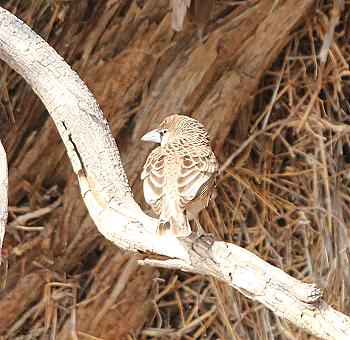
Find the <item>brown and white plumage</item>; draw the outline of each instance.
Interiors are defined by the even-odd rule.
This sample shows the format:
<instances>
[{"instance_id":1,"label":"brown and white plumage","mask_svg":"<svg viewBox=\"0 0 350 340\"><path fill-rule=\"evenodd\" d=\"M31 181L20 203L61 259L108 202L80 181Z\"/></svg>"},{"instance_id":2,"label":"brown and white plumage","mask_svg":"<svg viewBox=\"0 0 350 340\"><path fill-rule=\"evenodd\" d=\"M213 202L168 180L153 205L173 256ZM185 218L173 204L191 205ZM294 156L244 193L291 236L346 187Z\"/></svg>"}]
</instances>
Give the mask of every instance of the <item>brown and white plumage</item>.
<instances>
[{"instance_id":1,"label":"brown and white plumage","mask_svg":"<svg viewBox=\"0 0 350 340\"><path fill-rule=\"evenodd\" d=\"M145 200L159 216L157 234L163 234L169 229L176 237L186 237L192 232L188 221L194 218L198 224L198 213L207 206L210 199L215 192L215 177L218 170L218 163L210 145L208 135L203 125L193 118L180 115L173 115L168 117L154 130L145 135L142 139L159 143L160 145L151 152L144 166L142 176Z\"/></svg>"}]
</instances>

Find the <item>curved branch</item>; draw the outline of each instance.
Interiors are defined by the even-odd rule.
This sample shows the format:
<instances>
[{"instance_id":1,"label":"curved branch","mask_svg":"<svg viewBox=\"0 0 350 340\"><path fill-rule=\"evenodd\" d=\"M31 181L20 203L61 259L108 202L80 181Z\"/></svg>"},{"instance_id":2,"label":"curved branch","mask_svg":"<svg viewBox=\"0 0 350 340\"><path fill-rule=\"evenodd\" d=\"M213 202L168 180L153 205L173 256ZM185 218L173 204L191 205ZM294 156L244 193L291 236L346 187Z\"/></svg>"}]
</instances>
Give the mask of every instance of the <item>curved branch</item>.
<instances>
[{"instance_id":1,"label":"curved branch","mask_svg":"<svg viewBox=\"0 0 350 340\"><path fill-rule=\"evenodd\" d=\"M0 265L2 258L2 252L1 252L5 230L7 220L8 210L8 177L7 160L5 151L0 140Z\"/></svg>"},{"instance_id":2,"label":"curved branch","mask_svg":"<svg viewBox=\"0 0 350 340\"><path fill-rule=\"evenodd\" d=\"M74 170L78 177L83 199L94 222L101 233L119 247L135 252L146 251L164 255L172 259L163 261L145 260L144 263L190 271L214 276L224 281L250 298L261 302L276 314L308 332L324 339L350 339L350 318L334 310L321 299L321 293L315 286L298 281L277 268L270 265L248 251L233 244L208 240L180 240L170 236L160 238L155 235L156 220L144 214L133 198L119 155L118 150L107 123L96 102L86 86L55 51L26 25L8 12L0 9L0 57L22 76L27 81L43 102L54 121L64 142Z\"/></svg>"}]
</instances>

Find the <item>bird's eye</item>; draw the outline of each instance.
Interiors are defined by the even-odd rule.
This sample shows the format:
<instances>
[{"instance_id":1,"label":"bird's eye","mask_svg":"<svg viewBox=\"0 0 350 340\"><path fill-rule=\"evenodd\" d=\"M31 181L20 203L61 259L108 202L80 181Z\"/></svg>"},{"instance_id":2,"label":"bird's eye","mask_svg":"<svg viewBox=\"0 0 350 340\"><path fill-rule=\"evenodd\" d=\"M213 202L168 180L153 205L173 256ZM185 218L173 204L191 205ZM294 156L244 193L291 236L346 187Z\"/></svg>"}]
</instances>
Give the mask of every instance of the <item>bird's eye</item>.
<instances>
[{"instance_id":1,"label":"bird's eye","mask_svg":"<svg viewBox=\"0 0 350 340\"><path fill-rule=\"evenodd\" d=\"M162 137L169 131L165 129L164 129L159 132L161 136Z\"/></svg>"}]
</instances>

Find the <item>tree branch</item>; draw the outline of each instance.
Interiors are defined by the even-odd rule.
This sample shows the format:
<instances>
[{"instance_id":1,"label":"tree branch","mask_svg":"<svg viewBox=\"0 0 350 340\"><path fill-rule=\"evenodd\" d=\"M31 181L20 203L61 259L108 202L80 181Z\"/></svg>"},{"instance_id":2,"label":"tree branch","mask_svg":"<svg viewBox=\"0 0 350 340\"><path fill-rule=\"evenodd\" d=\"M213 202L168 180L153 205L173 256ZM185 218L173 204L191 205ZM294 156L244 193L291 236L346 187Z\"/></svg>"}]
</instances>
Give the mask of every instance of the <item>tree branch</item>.
<instances>
[{"instance_id":1,"label":"tree branch","mask_svg":"<svg viewBox=\"0 0 350 340\"><path fill-rule=\"evenodd\" d=\"M64 142L75 173L77 174L83 199L94 222L101 233L119 247L134 252L151 252L167 256L171 260L145 260L143 263L180 269L214 276L224 281L250 298L261 302L277 315L286 319L308 332L324 339L350 339L350 318L334 310L321 299L321 293L314 285L303 283L295 279L246 250L235 245L223 242L214 242L209 239L191 240L193 239L180 240L170 236L157 237L155 233L157 221L144 214L133 198L119 155L118 150L107 123L95 100L86 86L54 50L25 24L5 10L0 9L0 57L22 76L27 81L43 102L54 121Z\"/></svg>"},{"instance_id":2,"label":"tree branch","mask_svg":"<svg viewBox=\"0 0 350 340\"><path fill-rule=\"evenodd\" d=\"M8 173L6 153L0 140L0 265L2 258L2 247L5 230L7 220L8 210Z\"/></svg>"}]
</instances>

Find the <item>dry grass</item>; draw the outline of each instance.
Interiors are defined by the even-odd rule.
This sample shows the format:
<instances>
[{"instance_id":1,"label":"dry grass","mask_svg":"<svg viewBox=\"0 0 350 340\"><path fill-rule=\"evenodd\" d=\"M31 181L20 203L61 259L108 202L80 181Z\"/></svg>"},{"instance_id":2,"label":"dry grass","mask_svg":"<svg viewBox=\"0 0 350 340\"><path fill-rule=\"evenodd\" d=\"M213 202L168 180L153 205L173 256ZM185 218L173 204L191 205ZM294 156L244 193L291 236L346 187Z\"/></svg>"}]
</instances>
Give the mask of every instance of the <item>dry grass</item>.
<instances>
[{"instance_id":1,"label":"dry grass","mask_svg":"<svg viewBox=\"0 0 350 340\"><path fill-rule=\"evenodd\" d=\"M350 93L350 74L348 64L350 60L350 6L348 1L339 19L331 1L318 1L317 9L293 34L293 38L263 78L254 98L253 113L247 136L242 140L238 138L234 127L219 157L223 167L219 178L217 199L202 216L207 230L218 238L239 244L295 277L308 282L316 282L324 291L326 300L339 310L349 315L350 278L349 253L350 178L348 174L350 161L350 106L347 99ZM154 298L152 311L140 332L139 339L161 338L202 339L287 339L306 338L306 335L280 319L260 304L253 302L214 279L175 271L161 271L161 277L154 280L152 290ZM5 339L25 339L24 334L30 334L32 338L44 339L59 333L67 319L71 320L71 336L75 339L100 339L76 330L76 308L89 305L100 298L113 286L112 292L119 292L121 282L108 281L107 265L111 262L125 266L120 275L131 275L133 264L122 255L114 255L113 249L100 259L96 253L84 263L72 264L68 273L51 270L38 286L39 302L28 306L26 310L6 332ZM41 249L40 262L30 263L33 268L41 268L44 260L51 268L55 265L45 253L49 248L54 227L46 225L45 214L56 210L60 191L53 190L38 200L35 208L26 202L10 209L12 222L17 218L17 222L10 224L6 247L19 257L36 247ZM49 6L22 11L27 19L50 8L52 16L59 16L60 12ZM0 278L0 287L5 287L8 279L13 284L15 278L7 275L5 267ZM97 277L107 283L102 287L93 282ZM328 58L324 64L319 56L320 50ZM334 36L330 28L338 20ZM109 248L102 240L100 248ZM4 111L11 113L10 120L13 116L11 107ZM17 6L17 2L11 1L8 6Z\"/></svg>"}]
</instances>

